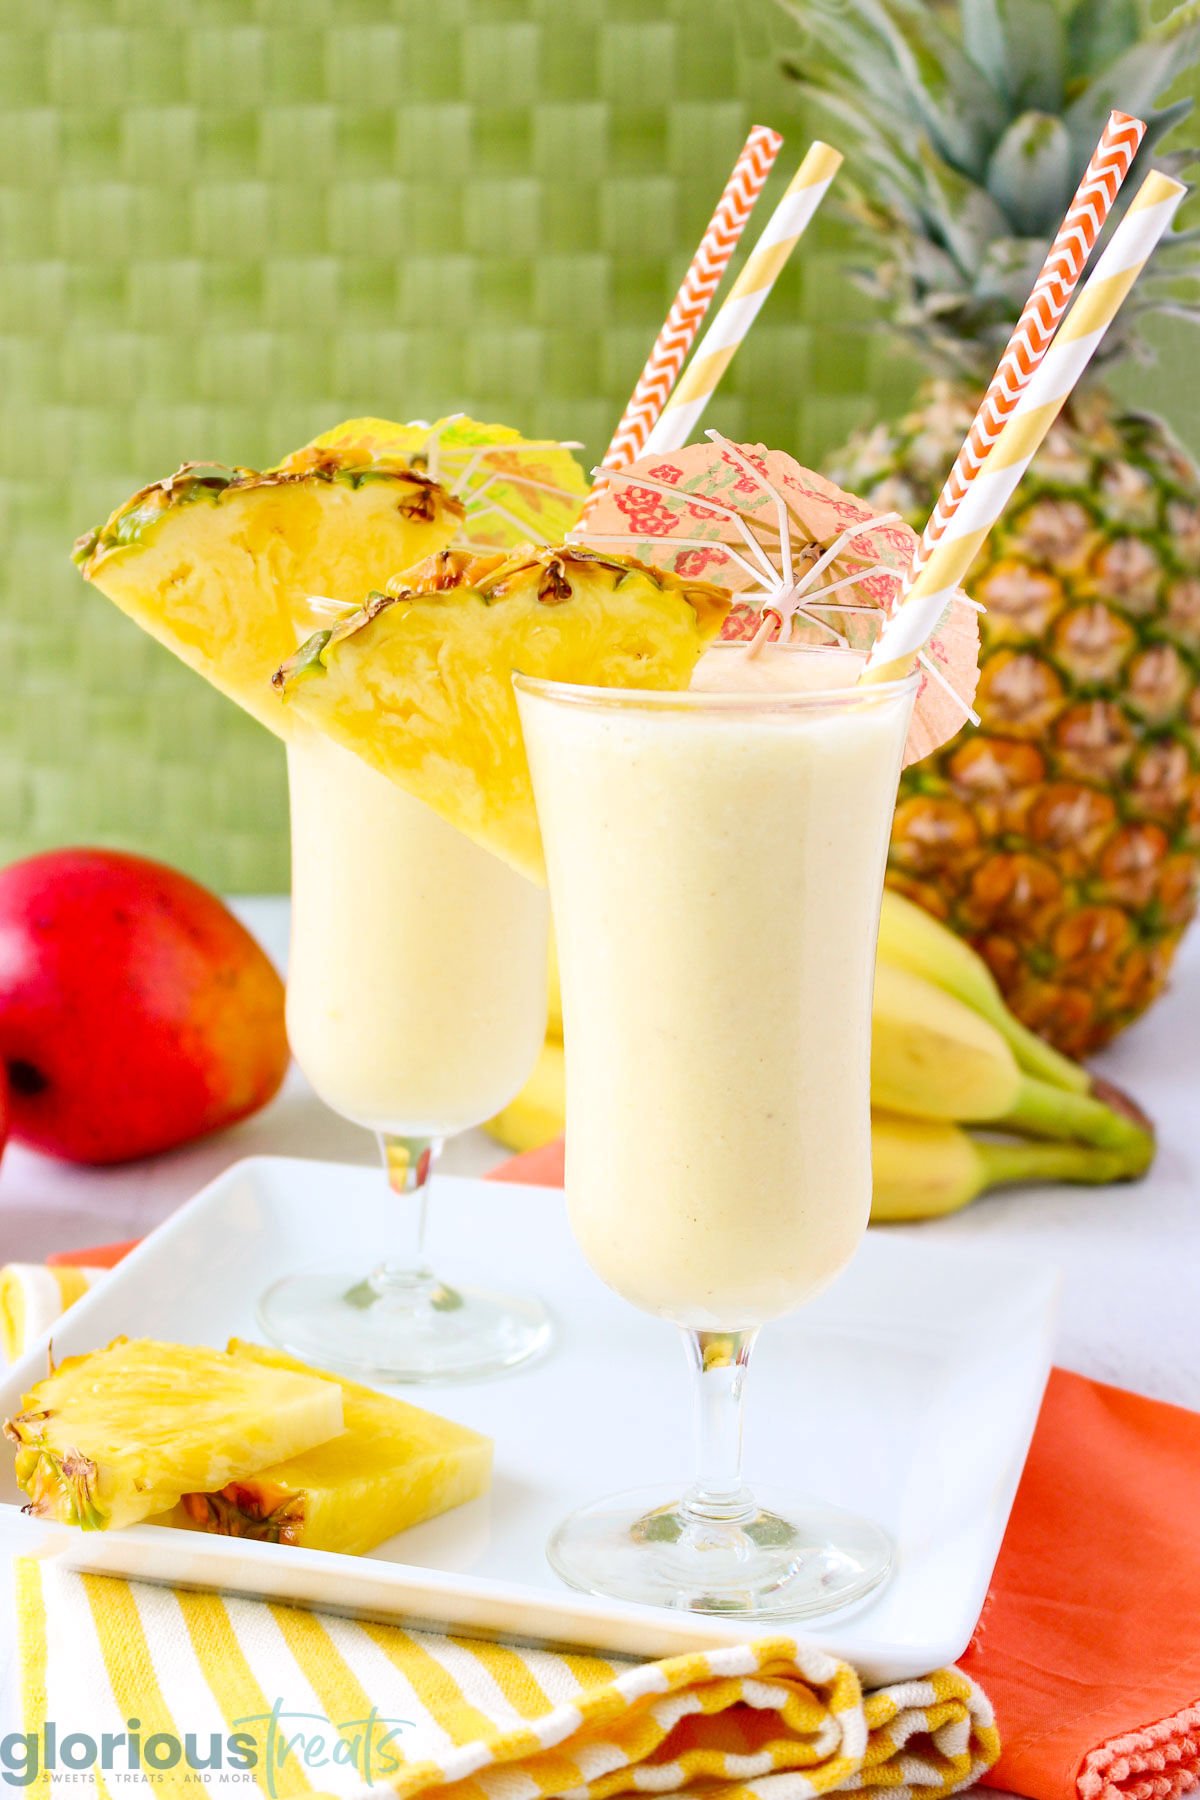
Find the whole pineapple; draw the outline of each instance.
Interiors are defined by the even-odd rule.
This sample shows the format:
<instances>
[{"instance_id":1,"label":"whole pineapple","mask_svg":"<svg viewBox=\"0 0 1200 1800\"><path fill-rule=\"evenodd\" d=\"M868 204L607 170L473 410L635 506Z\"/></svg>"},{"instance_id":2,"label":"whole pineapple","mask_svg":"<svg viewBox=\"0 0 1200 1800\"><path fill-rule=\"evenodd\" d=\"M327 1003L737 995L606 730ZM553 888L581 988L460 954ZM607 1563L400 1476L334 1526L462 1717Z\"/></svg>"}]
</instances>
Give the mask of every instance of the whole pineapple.
<instances>
[{"instance_id":1,"label":"whole pineapple","mask_svg":"<svg viewBox=\"0 0 1200 1800\"><path fill-rule=\"evenodd\" d=\"M949 922L985 955L1017 1015L1073 1055L1101 1046L1148 1005L1163 987L1178 940L1195 910L1200 862L1200 472L1158 419L1124 409L1104 388L1105 368L1140 349L1139 328L1149 310L1166 304L1200 318L1179 296L1194 275L1179 241L1162 247L974 566L967 589L986 606L978 709L982 722L906 773L898 802L888 880ZM1160 91L1200 55L1200 10L1194 1L1153 26L1133 0L966 0L930 7L908 0L848 0L789 69L838 123L853 220L871 267L860 277L935 374L906 418L862 433L829 463L835 480L923 525L1112 106L1147 119L1147 136L1117 207L1133 195L1149 162L1176 173L1193 158L1160 142L1192 103L1153 108Z\"/></svg>"}]
</instances>

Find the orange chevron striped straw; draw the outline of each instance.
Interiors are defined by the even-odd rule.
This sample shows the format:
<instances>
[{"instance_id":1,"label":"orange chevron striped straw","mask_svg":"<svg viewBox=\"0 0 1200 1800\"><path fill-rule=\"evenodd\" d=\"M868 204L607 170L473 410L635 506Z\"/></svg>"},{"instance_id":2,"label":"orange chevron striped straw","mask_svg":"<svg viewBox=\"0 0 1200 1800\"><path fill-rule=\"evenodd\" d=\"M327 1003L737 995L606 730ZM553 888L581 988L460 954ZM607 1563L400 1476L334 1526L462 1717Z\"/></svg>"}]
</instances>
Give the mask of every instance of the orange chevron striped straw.
<instances>
[{"instance_id":1,"label":"orange chevron striped straw","mask_svg":"<svg viewBox=\"0 0 1200 1800\"><path fill-rule=\"evenodd\" d=\"M810 147L677 386L647 438L642 453L671 453L687 444L712 394L756 317L786 261L820 205L843 160L841 153L817 139Z\"/></svg>"},{"instance_id":2,"label":"orange chevron striped straw","mask_svg":"<svg viewBox=\"0 0 1200 1800\"><path fill-rule=\"evenodd\" d=\"M1101 232L1147 129L1143 120L1113 110L974 419L914 553L910 582L925 564L958 507L1047 350Z\"/></svg>"},{"instance_id":3,"label":"orange chevron striped straw","mask_svg":"<svg viewBox=\"0 0 1200 1800\"><path fill-rule=\"evenodd\" d=\"M872 648L862 679L871 681L886 677L890 664L903 663L920 652L958 595L959 586L1090 361L1120 307L1171 222L1186 191L1184 184L1154 169L1146 177L1038 367L1025 386L992 447L966 483L966 491L941 537L908 585Z\"/></svg>"},{"instance_id":4,"label":"orange chevron striped straw","mask_svg":"<svg viewBox=\"0 0 1200 1800\"><path fill-rule=\"evenodd\" d=\"M619 470L639 455L674 386L715 293L783 143L782 136L769 127L752 127L611 441L601 467Z\"/></svg>"}]
</instances>

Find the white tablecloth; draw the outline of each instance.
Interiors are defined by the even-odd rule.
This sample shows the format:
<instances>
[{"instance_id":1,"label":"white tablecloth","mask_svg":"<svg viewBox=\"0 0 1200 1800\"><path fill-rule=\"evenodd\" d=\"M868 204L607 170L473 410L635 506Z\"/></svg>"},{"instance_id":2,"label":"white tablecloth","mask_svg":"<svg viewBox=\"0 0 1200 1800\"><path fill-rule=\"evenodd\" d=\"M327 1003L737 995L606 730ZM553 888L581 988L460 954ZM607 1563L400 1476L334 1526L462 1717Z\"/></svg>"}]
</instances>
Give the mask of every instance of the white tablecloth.
<instances>
[{"instance_id":1,"label":"white tablecloth","mask_svg":"<svg viewBox=\"0 0 1200 1800\"><path fill-rule=\"evenodd\" d=\"M1161 1147L1151 1175L1134 1187L1003 1190L951 1218L904 1229L976 1243L1028 1251L1060 1267L1064 1285L1058 1359L1062 1365L1200 1410L1200 933L1195 933L1180 958L1171 992L1096 1063L1101 1072L1131 1091L1157 1122ZM105 1171L70 1170L10 1145L0 1171L0 1260L39 1258L52 1250L142 1235L231 1161L261 1151L369 1163L375 1152L367 1135L330 1114L294 1069L277 1100L256 1118L209 1141L142 1165ZM286 947L287 902L278 898L239 902L237 910L281 965ZM483 1173L498 1160L497 1147L481 1133L470 1133L447 1149L446 1167L460 1173ZM11 1682L5 1692L12 1645L0 1635L0 1733L15 1726ZM0 1631L7 1630L6 1566L0 1540Z\"/></svg>"}]
</instances>

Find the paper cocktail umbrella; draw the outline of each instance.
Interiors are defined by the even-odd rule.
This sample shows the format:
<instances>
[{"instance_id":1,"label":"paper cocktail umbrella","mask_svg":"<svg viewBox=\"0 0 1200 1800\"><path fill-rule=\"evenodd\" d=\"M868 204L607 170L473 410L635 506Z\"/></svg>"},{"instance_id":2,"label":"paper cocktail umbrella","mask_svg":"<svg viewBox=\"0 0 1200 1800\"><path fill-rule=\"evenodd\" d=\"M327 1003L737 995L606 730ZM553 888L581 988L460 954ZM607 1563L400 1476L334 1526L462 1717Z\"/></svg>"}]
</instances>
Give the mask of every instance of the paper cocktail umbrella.
<instances>
[{"instance_id":1,"label":"paper cocktail umbrella","mask_svg":"<svg viewBox=\"0 0 1200 1800\"><path fill-rule=\"evenodd\" d=\"M598 549L618 549L676 573L720 583L740 597L724 635L751 637L761 630L789 635L798 627L808 642L868 651L879 621L895 604L917 544L916 534L895 515L878 516L869 506L781 452L755 445L737 445L710 431L708 440L667 455L644 457L620 472L603 472L571 537ZM960 595L921 657L923 677L905 757L915 762L955 734L969 714L977 676L979 638L976 607Z\"/></svg>"}]
</instances>

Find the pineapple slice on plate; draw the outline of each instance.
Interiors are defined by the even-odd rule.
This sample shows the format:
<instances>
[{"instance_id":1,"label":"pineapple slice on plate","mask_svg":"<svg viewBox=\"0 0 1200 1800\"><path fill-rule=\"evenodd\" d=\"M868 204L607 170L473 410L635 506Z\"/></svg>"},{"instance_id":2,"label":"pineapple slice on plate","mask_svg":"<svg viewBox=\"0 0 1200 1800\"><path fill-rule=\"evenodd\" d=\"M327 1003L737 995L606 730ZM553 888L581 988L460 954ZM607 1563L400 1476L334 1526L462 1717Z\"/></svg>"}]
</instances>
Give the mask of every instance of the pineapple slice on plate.
<instances>
[{"instance_id":1,"label":"pineapple slice on plate","mask_svg":"<svg viewBox=\"0 0 1200 1800\"><path fill-rule=\"evenodd\" d=\"M22 1398L22 1413L4 1422L4 1434L17 1445L16 1480L29 1499L28 1512L89 1529L118 1529L169 1509L188 1491L216 1489L339 1435L343 1428L342 1389L333 1381L289 1368L260 1365L207 1348L118 1338L105 1349L66 1359Z\"/></svg>"},{"instance_id":2,"label":"pineapple slice on plate","mask_svg":"<svg viewBox=\"0 0 1200 1800\"><path fill-rule=\"evenodd\" d=\"M492 1446L489 1438L387 1394L310 1368L282 1353L235 1339L227 1346L233 1358L251 1365L336 1381L343 1395L345 1430L341 1436L212 1492L189 1492L172 1512L152 1522L196 1528L207 1532L362 1555L393 1535L485 1493L490 1481Z\"/></svg>"},{"instance_id":3,"label":"pineapple slice on plate","mask_svg":"<svg viewBox=\"0 0 1200 1800\"><path fill-rule=\"evenodd\" d=\"M149 633L272 730L280 733L286 719L268 692L271 673L314 623L305 601L313 594L357 602L368 588L450 542L462 522L463 508L444 489L416 471L378 465L350 446L307 455L300 466L260 472L193 463L136 494L117 509L105 525L79 539L73 556L85 576Z\"/></svg>"},{"instance_id":4,"label":"pineapple slice on plate","mask_svg":"<svg viewBox=\"0 0 1200 1800\"><path fill-rule=\"evenodd\" d=\"M560 681L625 688L685 689L700 653L717 635L731 603L727 591L650 567L633 559L566 547L522 550L503 560L448 551L398 578L335 628L318 632L278 671L275 680L288 708L360 756L478 842L536 881L545 880L540 839L512 684L513 671Z\"/></svg>"},{"instance_id":5,"label":"pineapple slice on plate","mask_svg":"<svg viewBox=\"0 0 1200 1800\"><path fill-rule=\"evenodd\" d=\"M1197 317L1194 232L1166 237L963 584L984 605L978 731L967 730L902 776L888 880L949 923L986 957L1014 1013L1075 1057L1103 1045L1161 991L1200 885L1200 472L1160 420L1123 402L1105 383L1116 363L1148 354L1146 324L1165 309ZM842 8L834 30L809 34L793 71L809 99L837 116L851 187L872 287L934 378L906 417L862 432L827 464L836 481L923 526L1112 105L1145 118L1147 136L1115 210L1128 203L1150 163L1179 174L1193 156L1164 144L1193 102L1155 103L1200 56L1200 22L1194 5L1162 8L1081 0L1025 0L1021 7L880 3Z\"/></svg>"}]
</instances>

